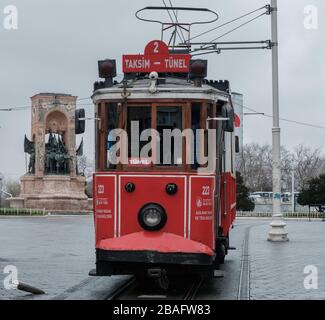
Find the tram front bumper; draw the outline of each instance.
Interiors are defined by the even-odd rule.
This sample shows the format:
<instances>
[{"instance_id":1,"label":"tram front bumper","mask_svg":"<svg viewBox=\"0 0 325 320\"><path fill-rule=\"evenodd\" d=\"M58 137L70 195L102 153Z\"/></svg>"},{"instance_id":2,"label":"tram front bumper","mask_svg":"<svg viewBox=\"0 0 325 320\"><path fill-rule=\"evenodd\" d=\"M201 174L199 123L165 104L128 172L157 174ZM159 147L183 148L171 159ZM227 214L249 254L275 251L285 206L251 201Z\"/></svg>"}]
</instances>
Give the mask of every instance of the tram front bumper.
<instances>
[{"instance_id":1,"label":"tram front bumper","mask_svg":"<svg viewBox=\"0 0 325 320\"><path fill-rule=\"evenodd\" d=\"M173 234L161 232L148 232L144 231L131 234L117 238L111 239L107 239L100 241L96 249L97 261L97 273L104 273L107 264L120 269L130 269L127 267L146 266L164 265L175 266L180 265L192 267L193 266L211 266L215 258L213 250L204 244Z\"/></svg>"}]
</instances>

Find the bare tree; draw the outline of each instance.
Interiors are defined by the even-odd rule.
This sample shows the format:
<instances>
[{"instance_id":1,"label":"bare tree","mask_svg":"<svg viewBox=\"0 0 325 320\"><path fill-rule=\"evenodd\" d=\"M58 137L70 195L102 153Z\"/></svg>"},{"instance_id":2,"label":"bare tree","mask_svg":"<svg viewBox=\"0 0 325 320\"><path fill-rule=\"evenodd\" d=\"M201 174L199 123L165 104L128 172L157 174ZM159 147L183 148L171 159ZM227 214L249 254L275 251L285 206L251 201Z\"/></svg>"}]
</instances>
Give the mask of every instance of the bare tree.
<instances>
[{"instance_id":1,"label":"bare tree","mask_svg":"<svg viewBox=\"0 0 325 320\"><path fill-rule=\"evenodd\" d=\"M93 186L92 179L92 175L94 171L94 162L90 160L85 156L80 156L82 157L78 157L77 163L78 169L78 173L83 175L86 179L86 183L85 190L86 195L90 198L92 198L92 190Z\"/></svg>"},{"instance_id":2,"label":"bare tree","mask_svg":"<svg viewBox=\"0 0 325 320\"><path fill-rule=\"evenodd\" d=\"M325 158L321 155L321 151L319 148L313 149L309 147L302 145L298 145L294 150L294 168L296 183L296 188L301 191L307 185L308 179L315 178L325 171Z\"/></svg>"},{"instance_id":3,"label":"bare tree","mask_svg":"<svg viewBox=\"0 0 325 320\"><path fill-rule=\"evenodd\" d=\"M244 146L242 156L236 169L241 172L245 182L245 184L250 190L255 191L268 191L272 190L272 151L270 145L261 145L254 143Z\"/></svg>"},{"instance_id":4,"label":"bare tree","mask_svg":"<svg viewBox=\"0 0 325 320\"><path fill-rule=\"evenodd\" d=\"M296 189L300 190L305 187L309 179L319 176L321 173L325 172L325 159L321 154L320 149L313 149L299 144L292 153L284 147L281 148L281 163L282 185L282 191L290 191L292 182L291 177L293 171L295 172L296 184ZM269 145L260 145L255 143L244 145L242 157L238 160L237 170L242 173L246 186L253 191L272 191L272 147Z\"/></svg>"},{"instance_id":5,"label":"bare tree","mask_svg":"<svg viewBox=\"0 0 325 320\"><path fill-rule=\"evenodd\" d=\"M92 198L93 196L93 181L91 177L90 179L86 181L86 187L85 192L88 197L88 198Z\"/></svg>"},{"instance_id":6,"label":"bare tree","mask_svg":"<svg viewBox=\"0 0 325 320\"><path fill-rule=\"evenodd\" d=\"M5 181L5 191L10 194L14 197L18 197L20 194L20 182L17 180L9 179Z\"/></svg>"},{"instance_id":7,"label":"bare tree","mask_svg":"<svg viewBox=\"0 0 325 320\"><path fill-rule=\"evenodd\" d=\"M77 157L77 163L78 173L88 178L91 176L94 171L94 163L91 159L90 161L85 155L83 156Z\"/></svg>"}]
</instances>

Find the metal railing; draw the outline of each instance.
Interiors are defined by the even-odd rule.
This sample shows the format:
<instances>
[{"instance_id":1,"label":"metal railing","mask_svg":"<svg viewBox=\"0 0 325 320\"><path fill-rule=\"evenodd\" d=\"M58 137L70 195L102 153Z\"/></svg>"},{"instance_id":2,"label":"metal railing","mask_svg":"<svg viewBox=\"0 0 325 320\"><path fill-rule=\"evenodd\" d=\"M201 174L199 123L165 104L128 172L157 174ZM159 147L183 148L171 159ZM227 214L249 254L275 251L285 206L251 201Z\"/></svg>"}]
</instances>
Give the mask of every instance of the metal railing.
<instances>
[{"instance_id":1,"label":"metal railing","mask_svg":"<svg viewBox=\"0 0 325 320\"><path fill-rule=\"evenodd\" d=\"M0 208L0 216L43 216L47 214L45 210L46 209L37 209L19 208Z\"/></svg>"},{"instance_id":2,"label":"metal railing","mask_svg":"<svg viewBox=\"0 0 325 320\"><path fill-rule=\"evenodd\" d=\"M286 218L295 218L299 219L301 218L320 219L325 219L325 213L315 212L309 212L311 213L305 212L287 212L282 215ZM249 212L237 211L236 214L237 217L249 217L268 218L272 218L273 213L269 212Z\"/></svg>"}]
</instances>

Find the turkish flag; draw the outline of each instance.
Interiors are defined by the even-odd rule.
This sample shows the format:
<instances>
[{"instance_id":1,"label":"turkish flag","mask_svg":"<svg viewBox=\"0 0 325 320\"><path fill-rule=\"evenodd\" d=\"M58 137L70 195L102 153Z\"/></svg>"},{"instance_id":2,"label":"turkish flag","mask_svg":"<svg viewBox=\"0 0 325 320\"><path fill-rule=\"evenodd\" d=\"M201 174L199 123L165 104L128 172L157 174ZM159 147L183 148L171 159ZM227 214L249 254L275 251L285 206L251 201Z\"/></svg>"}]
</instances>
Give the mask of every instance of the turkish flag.
<instances>
[{"instance_id":1,"label":"turkish flag","mask_svg":"<svg viewBox=\"0 0 325 320\"><path fill-rule=\"evenodd\" d=\"M241 126L241 120L239 116L235 113L235 127L238 128Z\"/></svg>"}]
</instances>

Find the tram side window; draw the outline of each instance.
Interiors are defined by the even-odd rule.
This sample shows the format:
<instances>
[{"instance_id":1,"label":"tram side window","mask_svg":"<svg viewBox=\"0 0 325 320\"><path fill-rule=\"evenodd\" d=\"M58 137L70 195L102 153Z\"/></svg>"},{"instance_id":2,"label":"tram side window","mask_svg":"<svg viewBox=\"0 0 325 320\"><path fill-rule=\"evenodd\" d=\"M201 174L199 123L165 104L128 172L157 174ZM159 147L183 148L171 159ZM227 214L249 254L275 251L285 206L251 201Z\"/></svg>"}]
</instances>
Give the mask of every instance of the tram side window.
<instances>
[{"instance_id":1,"label":"tram side window","mask_svg":"<svg viewBox=\"0 0 325 320\"><path fill-rule=\"evenodd\" d=\"M177 166L182 165L182 134L181 136L182 128L182 108L177 106L165 107L157 106L157 130L159 134L160 138L160 158L158 164L162 166Z\"/></svg>"},{"instance_id":2,"label":"tram side window","mask_svg":"<svg viewBox=\"0 0 325 320\"><path fill-rule=\"evenodd\" d=\"M192 161L191 160L192 165L192 169L194 170L198 169L199 165L197 158L197 147L199 147L200 149L199 142L197 139L196 130L200 129L201 113L201 104L199 103L193 103L191 109L191 128L193 132L193 137L194 137L192 145L191 155Z\"/></svg>"},{"instance_id":3,"label":"tram side window","mask_svg":"<svg viewBox=\"0 0 325 320\"><path fill-rule=\"evenodd\" d=\"M144 131L151 128L152 118L151 112L152 110L151 106L128 106L127 113L127 123L128 145L128 155L129 159L135 158L139 159L142 148L150 142L152 137L148 136L148 141L142 141L138 142L139 138ZM151 157L151 152L150 150L148 156ZM144 158L140 160L145 160Z\"/></svg>"},{"instance_id":4,"label":"tram side window","mask_svg":"<svg viewBox=\"0 0 325 320\"><path fill-rule=\"evenodd\" d=\"M107 119L107 142L106 146L107 156L107 168L110 169L116 169L116 164L112 164L113 156L110 152L111 148L115 143L112 138L112 130L118 128L119 116L118 104L116 103L106 103L105 107L106 111Z\"/></svg>"}]
</instances>

